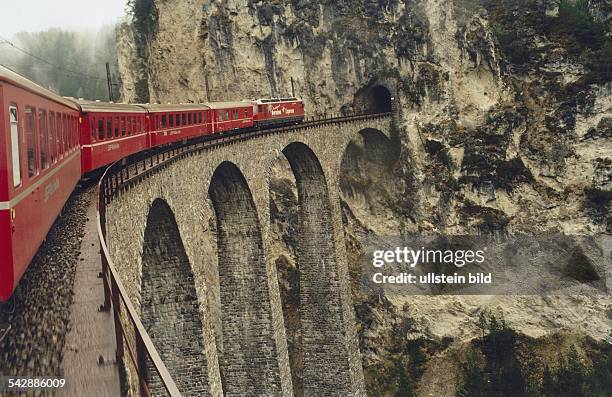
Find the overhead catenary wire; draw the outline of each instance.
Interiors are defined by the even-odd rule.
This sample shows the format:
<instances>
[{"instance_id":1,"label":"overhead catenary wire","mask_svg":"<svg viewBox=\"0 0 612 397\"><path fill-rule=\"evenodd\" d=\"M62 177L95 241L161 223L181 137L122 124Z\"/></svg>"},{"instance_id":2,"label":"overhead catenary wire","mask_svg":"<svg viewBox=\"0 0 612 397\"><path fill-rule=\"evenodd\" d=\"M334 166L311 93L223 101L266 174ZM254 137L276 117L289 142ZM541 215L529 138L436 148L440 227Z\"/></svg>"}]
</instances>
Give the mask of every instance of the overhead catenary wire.
<instances>
[{"instance_id":1,"label":"overhead catenary wire","mask_svg":"<svg viewBox=\"0 0 612 397\"><path fill-rule=\"evenodd\" d=\"M81 72L66 68L38 56L16 45L12 42L0 36L0 44L6 44L18 51L45 64L39 66L45 66L54 68L61 71L82 77L87 79L94 80L102 82L106 82L108 80L105 78L98 77ZM120 83L113 83L113 85L117 85ZM118 80L121 81L120 77Z\"/></svg>"}]
</instances>

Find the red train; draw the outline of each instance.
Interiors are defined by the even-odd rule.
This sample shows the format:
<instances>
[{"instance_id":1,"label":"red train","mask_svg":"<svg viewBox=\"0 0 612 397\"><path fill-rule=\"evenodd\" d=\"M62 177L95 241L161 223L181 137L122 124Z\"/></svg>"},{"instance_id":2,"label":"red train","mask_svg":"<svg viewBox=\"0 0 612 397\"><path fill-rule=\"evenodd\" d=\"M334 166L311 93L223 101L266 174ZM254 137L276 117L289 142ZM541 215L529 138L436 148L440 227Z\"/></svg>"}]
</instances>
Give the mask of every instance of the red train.
<instances>
[{"instance_id":1,"label":"red train","mask_svg":"<svg viewBox=\"0 0 612 397\"><path fill-rule=\"evenodd\" d=\"M0 64L0 301L6 301L11 295L56 218L81 176L137 152L159 146L209 135L241 130L275 126L302 122L304 118L304 103L298 98L265 99L194 104L120 104L64 98L32 82Z\"/></svg>"}]
</instances>

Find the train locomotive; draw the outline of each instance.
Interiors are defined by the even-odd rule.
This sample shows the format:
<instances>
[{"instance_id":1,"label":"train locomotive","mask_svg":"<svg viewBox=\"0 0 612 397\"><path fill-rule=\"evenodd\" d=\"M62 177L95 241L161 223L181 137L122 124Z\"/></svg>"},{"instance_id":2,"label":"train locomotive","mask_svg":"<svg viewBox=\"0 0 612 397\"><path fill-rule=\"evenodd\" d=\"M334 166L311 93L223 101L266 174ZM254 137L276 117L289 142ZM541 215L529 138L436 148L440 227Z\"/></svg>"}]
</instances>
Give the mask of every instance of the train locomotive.
<instances>
[{"instance_id":1,"label":"train locomotive","mask_svg":"<svg viewBox=\"0 0 612 397\"><path fill-rule=\"evenodd\" d=\"M300 98L266 98L242 101L177 104L121 104L62 97L40 86L6 67L0 65L0 302L9 299L68 198L82 176L141 151L202 137L300 123L304 118L304 104Z\"/></svg>"}]
</instances>

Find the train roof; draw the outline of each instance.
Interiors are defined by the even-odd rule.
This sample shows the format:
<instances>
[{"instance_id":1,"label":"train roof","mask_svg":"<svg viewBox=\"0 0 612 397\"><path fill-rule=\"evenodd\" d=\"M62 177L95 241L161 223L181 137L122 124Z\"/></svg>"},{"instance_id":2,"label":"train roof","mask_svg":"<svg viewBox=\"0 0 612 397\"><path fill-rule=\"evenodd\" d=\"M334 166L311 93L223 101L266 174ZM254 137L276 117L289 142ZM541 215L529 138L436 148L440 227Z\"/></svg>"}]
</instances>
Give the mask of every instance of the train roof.
<instances>
[{"instance_id":1,"label":"train roof","mask_svg":"<svg viewBox=\"0 0 612 397\"><path fill-rule=\"evenodd\" d=\"M301 99L296 97L287 97L283 98L265 98L255 99L252 101L258 104L269 103L285 102L296 101L301 101Z\"/></svg>"},{"instance_id":2,"label":"train roof","mask_svg":"<svg viewBox=\"0 0 612 397\"><path fill-rule=\"evenodd\" d=\"M58 103L71 108L75 110L79 110L77 104L35 83L14 71L0 64L0 80L19 87Z\"/></svg>"},{"instance_id":3,"label":"train roof","mask_svg":"<svg viewBox=\"0 0 612 397\"><path fill-rule=\"evenodd\" d=\"M206 110L210 107L206 104L186 103L188 104L143 104L139 105L151 112L176 111L183 111Z\"/></svg>"},{"instance_id":4,"label":"train roof","mask_svg":"<svg viewBox=\"0 0 612 397\"><path fill-rule=\"evenodd\" d=\"M110 112L133 113L145 113L145 109L142 107L137 105L121 103L117 103L87 100L70 98L70 99L78 104L81 108L83 112L94 112L98 113Z\"/></svg>"},{"instance_id":5,"label":"train roof","mask_svg":"<svg viewBox=\"0 0 612 397\"><path fill-rule=\"evenodd\" d=\"M248 101L228 101L224 102L210 102L206 103L210 108L211 109L217 109L238 108L252 106L252 104Z\"/></svg>"}]
</instances>

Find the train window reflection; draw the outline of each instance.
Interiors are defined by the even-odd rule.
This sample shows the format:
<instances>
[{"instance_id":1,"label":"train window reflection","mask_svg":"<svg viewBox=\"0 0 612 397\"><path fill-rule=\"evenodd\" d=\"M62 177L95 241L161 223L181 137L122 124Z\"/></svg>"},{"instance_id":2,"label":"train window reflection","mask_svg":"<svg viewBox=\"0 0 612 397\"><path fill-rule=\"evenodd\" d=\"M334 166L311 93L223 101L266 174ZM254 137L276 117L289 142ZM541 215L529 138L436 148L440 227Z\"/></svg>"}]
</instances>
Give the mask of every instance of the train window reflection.
<instances>
[{"instance_id":1,"label":"train window reflection","mask_svg":"<svg viewBox=\"0 0 612 397\"><path fill-rule=\"evenodd\" d=\"M54 163L57 161L56 150L56 135L55 116L55 112L50 112L49 115L49 149L51 162Z\"/></svg>"},{"instance_id":2,"label":"train window reflection","mask_svg":"<svg viewBox=\"0 0 612 397\"><path fill-rule=\"evenodd\" d=\"M35 109L30 107L26 107L24 112L25 128L25 137L27 152L27 160L28 176L31 178L38 174L38 170L36 162L36 142L35 119Z\"/></svg>"},{"instance_id":3,"label":"train window reflection","mask_svg":"<svg viewBox=\"0 0 612 397\"><path fill-rule=\"evenodd\" d=\"M48 142L47 119L47 115L45 110L40 109L38 114L39 138L39 143L40 163L42 169L46 169L49 167L48 152Z\"/></svg>"},{"instance_id":4,"label":"train window reflection","mask_svg":"<svg viewBox=\"0 0 612 397\"><path fill-rule=\"evenodd\" d=\"M98 130L98 138L99 140L103 140L104 138L104 119L100 118L97 120L98 126L97 124Z\"/></svg>"}]
</instances>

